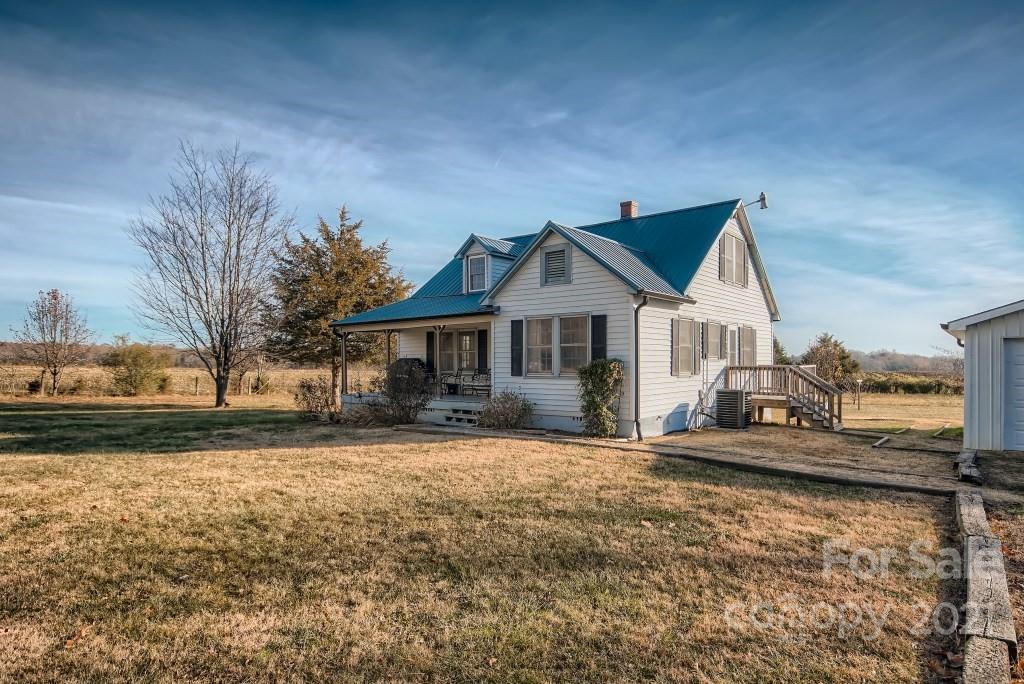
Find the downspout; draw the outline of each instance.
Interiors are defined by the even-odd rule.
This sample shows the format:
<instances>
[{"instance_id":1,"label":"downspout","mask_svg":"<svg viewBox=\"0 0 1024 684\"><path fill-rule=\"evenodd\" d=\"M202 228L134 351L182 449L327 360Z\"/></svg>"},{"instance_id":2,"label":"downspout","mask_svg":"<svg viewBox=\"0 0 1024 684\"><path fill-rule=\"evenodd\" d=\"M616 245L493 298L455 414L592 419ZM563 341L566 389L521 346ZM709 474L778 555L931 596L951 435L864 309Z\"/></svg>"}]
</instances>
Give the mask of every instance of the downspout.
<instances>
[{"instance_id":1,"label":"downspout","mask_svg":"<svg viewBox=\"0 0 1024 684\"><path fill-rule=\"evenodd\" d=\"M648 298L645 294L641 303L634 307L634 357L633 370L634 374L633 391L633 400L634 426L638 441L643 441L640 423L639 413L640 409L639 392L639 383L640 379L639 364L639 311L648 304Z\"/></svg>"}]
</instances>

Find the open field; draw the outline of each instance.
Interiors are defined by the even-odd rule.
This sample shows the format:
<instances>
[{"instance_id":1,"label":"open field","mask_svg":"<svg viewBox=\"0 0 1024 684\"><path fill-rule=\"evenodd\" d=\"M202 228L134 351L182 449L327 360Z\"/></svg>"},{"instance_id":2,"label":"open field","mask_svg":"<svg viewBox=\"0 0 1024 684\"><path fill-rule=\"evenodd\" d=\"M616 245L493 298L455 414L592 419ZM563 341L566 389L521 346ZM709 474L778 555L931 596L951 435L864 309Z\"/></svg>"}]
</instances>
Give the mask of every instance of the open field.
<instances>
[{"instance_id":1,"label":"open field","mask_svg":"<svg viewBox=\"0 0 1024 684\"><path fill-rule=\"evenodd\" d=\"M962 429L964 396L956 395L924 394L862 394L860 409L856 407L853 395L845 395L843 422L845 426L866 429L900 428L909 426L914 429L936 431L945 424Z\"/></svg>"},{"instance_id":2,"label":"open field","mask_svg":"<svg viewBox=\"0 0 1024 684\"><path fill-rule=\"evenodd\" d=\"M906 549L917 539L936 547L950 543L951 510L946 500L795 482L595 447L497 439L452 438L301 423L292 412L240 408L218 411L128 401L58 404L0 402L0 662L0 680L200 679L230 681L301 679L345 681L385 680L522 681L577 680L732 681L919 681L934 676L925 664L950 642L912 633L939 601L957 599L951 583L912 577ZM842 568L823 575L822 543L835 538L857 548L901 550L888 575L861 580ZM793 622L804 608L845 604L886 616L877 632L867 621L844 630L824 618L802 628ZM789 627L772 620L771 607L785 607ZM767 605L752 620L746 610L759 601Z\"/></svg>"},{"instance_id":3,"label":"open field","mask_svg":"<svg viewBox=\"0 0 1024 684\"><path fill-rule=\"evenodd\" d=\"M105 396L111 394L112 383L109 371L102 366L83 366L68 368L61 384L61 396ZM176 367L165 369L171 383L166 391L157 396L195 396L198 382L199 397L209 400L216 394L213 381L205 368L185 368ZM291 397L302 379L330 375L330 369L306 368L272 368L263 372L269 385L262 395L273 397ZM39 379L39 368L26 366L0 367L0 395L4 394L25 396L28 381ZM379 372L380 368L354 364L350 369L350 385L354 388L367 386ZM236 398L248 395L248 380L255 382L255 372L246 374L240 389L236 380L231 383L230 394Z\"/></svg>"}]
</instances>

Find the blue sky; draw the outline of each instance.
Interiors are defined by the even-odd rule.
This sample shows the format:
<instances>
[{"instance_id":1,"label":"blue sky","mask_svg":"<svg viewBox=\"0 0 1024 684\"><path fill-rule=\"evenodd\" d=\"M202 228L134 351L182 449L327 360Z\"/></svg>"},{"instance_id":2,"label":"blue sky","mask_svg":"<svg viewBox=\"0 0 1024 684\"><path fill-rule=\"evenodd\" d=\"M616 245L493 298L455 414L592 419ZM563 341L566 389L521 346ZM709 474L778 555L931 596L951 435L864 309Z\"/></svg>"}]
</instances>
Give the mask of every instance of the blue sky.
<instances>
[{"instance_id":1,"label":"blue sky","mask_svg":"<svg viewBox=\"0 0 1024 684\"><path fill-rule=\"evenodd\" d=\"M616 217L620 200L635 198L645 214L768 191L772 207L751 215L784 318L775 332L791 350L802 350L814 332L831 330L855 348L930 353L932 345L952 346L937 323L1024 297L1024 10L1016 3L683 3L577 6L542 4L436 6L426 3L184 5L0 3L0 338L21 319L25 305L38 289L58 287L72 293L102 338L122 331L148 337L132 316L129 282L140 257L123 234L127 221L164 187L181 137L211 149L238 141L277 180L283 203L306 228L344 203L366 222L365 238L391 241L394 263L417 283L429 277L471 232L503 236L535 231L548 219L581 225Z\"/></svg>"}]
</instances>

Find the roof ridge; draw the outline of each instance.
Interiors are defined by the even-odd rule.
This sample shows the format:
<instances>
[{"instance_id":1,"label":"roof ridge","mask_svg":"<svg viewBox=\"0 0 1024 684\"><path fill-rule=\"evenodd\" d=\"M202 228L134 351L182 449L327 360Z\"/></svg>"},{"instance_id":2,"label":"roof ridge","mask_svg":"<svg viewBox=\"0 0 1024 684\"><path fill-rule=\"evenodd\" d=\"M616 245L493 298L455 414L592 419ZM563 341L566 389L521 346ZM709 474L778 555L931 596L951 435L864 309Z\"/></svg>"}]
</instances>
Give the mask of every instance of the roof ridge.
<instances>
[{"instance_id":1,"label":"roof ridge","mask_svg":"<svg viewBox=\"0 0 1024 684\"><path fill-rule=\"evenodd\" d=\"M629 218L623 218L578 226L574 226L579 229L584 229L616 223L660 216L677 213L688 212L728 204L740 203L741 198L733 199L710 203L678 209L652 213Z\"/></svg>"},{"instance_id":2,"label":"roof ridge","mask_svg":"<svg viewBox=\"0 0 1024 684\"><path fill-rule=\"evenodd\" d=\"M508 243L509 244L515 244L514 242L506 238L501 238L483 234L481 233L471 233L471 237L481 238Z\"/></svg>"},{"instance_id":3,"label":"roof ridge","mask_svg":"<svg viewBox=\"0 0 1024 684\"><path fill-rule=\"evenodd\" d=\"M553 221L551 222L553 223L567 229L586 233L599 239L611 242L631 251L646 255L645 251L641 249L611 238L597 234L580 227L567 226Z\"/></svg>"}]
</instances>

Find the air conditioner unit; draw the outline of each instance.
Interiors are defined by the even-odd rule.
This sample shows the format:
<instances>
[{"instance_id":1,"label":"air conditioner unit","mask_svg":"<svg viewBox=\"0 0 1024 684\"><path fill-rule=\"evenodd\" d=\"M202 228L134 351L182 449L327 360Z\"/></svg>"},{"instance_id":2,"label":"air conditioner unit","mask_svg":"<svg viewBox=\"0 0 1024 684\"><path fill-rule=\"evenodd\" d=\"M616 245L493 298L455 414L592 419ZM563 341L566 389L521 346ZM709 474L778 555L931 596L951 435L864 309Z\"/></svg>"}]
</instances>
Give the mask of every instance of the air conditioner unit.
<instances>
[{"instance_id":1,"label":"air conditioner unit","mask_svg":"<svg viewBox=\"0 0 1024 684\"><path fill-rule=\"evenodd\" d=\"M716 393L716 420L719 427L730 429L745 429L752 422L752 400L751 395L747 390L739 389L719 389Z\"/></svg>"}]
</instances>

